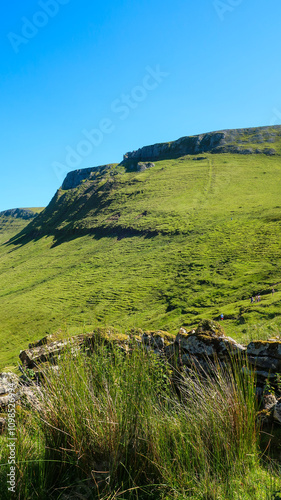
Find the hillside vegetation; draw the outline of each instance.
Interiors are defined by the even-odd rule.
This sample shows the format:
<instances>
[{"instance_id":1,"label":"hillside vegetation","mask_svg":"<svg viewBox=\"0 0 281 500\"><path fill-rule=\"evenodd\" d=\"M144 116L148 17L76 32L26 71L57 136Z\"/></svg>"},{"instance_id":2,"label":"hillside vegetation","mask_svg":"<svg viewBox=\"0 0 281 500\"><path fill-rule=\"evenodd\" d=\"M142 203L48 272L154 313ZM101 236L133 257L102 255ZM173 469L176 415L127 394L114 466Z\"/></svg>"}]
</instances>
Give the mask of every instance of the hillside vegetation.
<instances>
[{"instance_id":1,"label":"hillside vegetation","mask_svg":"<svg viewBox=\"0 0 281 500\"><path fill-rule=\"evenodd\" d=\"M44 382L39 393L37 386L32 387L36 398L17 408L16 487L14 498L28 500L67 500L71 499L98 500L278 500L280 491L280 466L274 457L280 457L280 440L272 435L272 427L266 428L267 432L262 432L256 418L255 375L249 370L242 371L238 359L231 369L210 364L212 374L201 378L198 371L179 372L152 351L147 352L132 345L133 349L126 356L120 348L97 341L90 356L81 353L73 359L69 352L65 353L56 369L44 370ZM9 451L8 432L0 436L0 478L1 500L8 500L12 498L7 486Z\"/></svg>"},{"instance_id":2,"label":"hillside vegetation","mask_svg":"<svg viewBox=\"0 0 281 500\"><path fill-rule=\"evenodd\" d=\"M43 208L29 208L25 209L17 209L7 210L3 212L0 212L0 244L6 243L8 240L24 229L35 216L43 210Z\"/></svg>"},{"instance_id":3,"label":"hillside vegetation","mask_svg":"<svg viewBox=\"0 0 281 500\"><path fill-rule=\"evenodd\" d=\"M0 366L14 365L20 348L25 348L27 342L61 329L66 333L75 333L102 325L112 325L123 332L132 327L163 329L176 333L180 326L192 326L207 316L216 320L223 312L226 332L245 342L252 338L276 334L281 324L281 270L280 224L281 218L280 183L281 179L281 137L273 130L267 128L264 143L260 145L262 134L238 134L236 141L248 148L274 148L275 154L212 153L205 151L195 155L174 153L174 158L154 160L154 167L138 172L138 158L125 157L124 162L94 169L74 189L59 189L47 208L27 225L25 220L16 225L1 226L0 267L1 285ZM250 297L261 294L261 302L250 304ZM271 295L272 286L277 291Z\"/></svg>"}]
</instances>

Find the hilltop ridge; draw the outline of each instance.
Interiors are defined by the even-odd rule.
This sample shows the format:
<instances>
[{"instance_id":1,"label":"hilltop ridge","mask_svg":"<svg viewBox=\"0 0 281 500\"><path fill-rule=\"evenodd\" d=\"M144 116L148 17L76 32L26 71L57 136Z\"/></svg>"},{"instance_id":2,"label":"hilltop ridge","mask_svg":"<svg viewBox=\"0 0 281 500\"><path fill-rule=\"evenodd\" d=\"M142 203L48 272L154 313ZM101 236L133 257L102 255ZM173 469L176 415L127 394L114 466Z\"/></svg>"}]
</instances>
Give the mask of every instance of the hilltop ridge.
<instances>
[{"instance_id":1,"label":"hilltop ridge","mask_svg":"<svg viewBox=\"0 0 281 500\"><path fill-rule=\"evenodd\" d=\"M146 146L130 153L126 153L122 162L75 170L68 173L62 184L47 207L18 234L13 241L21 242L47 235L54 235L56 240L85 234L108 235L121 237L137 235L178 234L187 234L190 229L189 220L175 214L168 206L158 216L157 224L155 224L156 207L153 214L145 209L152 194L150 191L142 196L135 184L141 183L142 175L149 167L158 175L161 162L181 159L189 171L190 160L198 160L198 167L204 165L209 175L213 156L230 157L273 157L278 158L281 153L281 125L223 130L182 138L172 142ZM142 199L143 211L139 212L137 202ZM158 190L161 185L160 178L153 189ZM166 185L162 195L167 196ZM130 197L135 198L135 203L131 203Z\"/></svg>"},{"instance_id":2,"label":"hilltop ridge","mask_svg":"<svg viewBox=\"0 0 281 500\"><path fill-rule=\"evenodd\" d=\"M177 158L188 155L194 156L206 153L217 154L241 154L245 155L262 154L269 156L273 156L281 154L281 125L269 126L235 129L229 129L200 134L192 136L185 136L174 141L145 146L137 150L125 153L122 162L118 165L126 167L127 171L137 170L137 163ZM74 170L68 173L65 178L61 187L62 190L74 189L79 186L82 182L95 180L99 174L104 174L117 165L117 163Z\"/></svg>"},{"instance_id":3,"label":"hilltop ridge","mask_svg":"<svg viewBox=\"0 0 281 500\"><path fill-rule=\"evenodd\" d=\"M278 150L274 149L271 145L279 142L281 137L281 125L271 126L248 128L223 130L192 136L183 137L173 142L161 143L143 147L135 151L129 152L124 155L123 161L130 160L139 160L137 161L149 160L154 161L167 158L175 158L186 155L194 155L209 152L215 154L223 153L242 154L260 154L273 155L280 152L280 142L278 145Z\"/></svg>"},{"instance_id":4,"label":"hilltop ridge","mask_svg":"<svg viewBox=\"0 0 281 500\"><path fill-rule=\"evenodd\" d=\"M22 219L27 220L35 218L37 214L34 210L27 208L17 208L13 209L10 209L0 212L0 217L9 217L18 218Z\"/></svg>"}]
</instances>

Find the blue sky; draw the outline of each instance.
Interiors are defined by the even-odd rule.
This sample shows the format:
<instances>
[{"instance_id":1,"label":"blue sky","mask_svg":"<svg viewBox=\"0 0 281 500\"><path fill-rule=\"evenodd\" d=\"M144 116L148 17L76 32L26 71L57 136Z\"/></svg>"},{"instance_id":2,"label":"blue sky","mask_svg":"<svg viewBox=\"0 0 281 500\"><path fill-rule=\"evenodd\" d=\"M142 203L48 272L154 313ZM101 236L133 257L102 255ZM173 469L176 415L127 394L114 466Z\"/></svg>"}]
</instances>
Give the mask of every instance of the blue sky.
<instances>
[{"instance_id":1,"label":"blue sky","mask_svg":"<svg viewBox=\"0 0 281 500\"><path fill-rule=\"evenodd\" d=\"M1 54L0 97L1 121L1 157L0 210L18 207L45 206L60 186L65 175L70 170L121 161L124 153L146 145L219 129L281 124L281 102L280 31L281 9L280 0L224 0L117 0L113 1L67 0L15 0L3 8L0 20Z\"/></svg>"}]
</instances>

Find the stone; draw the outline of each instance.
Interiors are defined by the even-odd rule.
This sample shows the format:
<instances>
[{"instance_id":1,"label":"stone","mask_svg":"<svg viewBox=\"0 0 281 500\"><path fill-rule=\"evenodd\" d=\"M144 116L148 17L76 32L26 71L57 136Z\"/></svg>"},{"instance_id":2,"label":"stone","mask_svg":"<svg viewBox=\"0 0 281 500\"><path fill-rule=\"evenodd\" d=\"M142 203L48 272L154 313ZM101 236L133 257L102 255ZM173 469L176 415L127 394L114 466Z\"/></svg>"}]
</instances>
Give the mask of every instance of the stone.
<instances>
[{"instance_id":1,"label":"stone","mask_svg":"<svg viewBox=\"0 0 281 500\"><path fill-rule=\"evenodd\" d=\"M173 343L165 347L164 352L167 359L171 362L175 361L174 360L174 358L177 353L177 351L175 343Z\"/></svg>"},{"instance_id":2,"label":"stone","mask_svg":"<svg viewBox=\"0 0 281 500\"><path fill-rule=\"evenodd\" d=\"M144 162L146 163L140 162L138 162L137 166L137 170L138 172L142 172L150 168L156 167L155 166L155 164L150 162Z\"/></svg>"},{"instance_id":3,"label":"stone","mask_svg":"<svg viewBox=\"0 0 281 500\"><path fill-rule=\"evenodd\" d=\"M259 341L253 341L248 344L247 349L247 354L249 358L253 358L253 360L257 360L257 358L267 358L279 360L281 361L281 341L280 341L273 339L275 340Z\"/></svg>"},{"instance_id":4,"label":"stone","mask_svg":"<svg viewBox=\"0 0 281 500\"><path fill-rule=\"evenodd\" d=\"M234 356L243 354L247 349L231 338L226 336L220 324L211 320L202 320L197 329L187 333L183 333L182 328L176 339L175 343L178 345L180 363L189 366L195 363L199 360L204 369L208 369L208 364L215 361L224 362Z\"/></svg>"},{"instance_id":5,"label":"stone","mask_svg":"<svg viewBox=\"0 0 281 500\"><path fill-rule=\"evenodd\" d=\"M30 369L36 368L39 365L43 363L49 362L56 365L59 358L67 349L74 349L75 354L75 348L82 345L85 341L86 335L79 335L70 339L52 342L48 344L40 346L23 351L21 351L19 357L24 366Z\"/></svg>"},{"instance_id":6,"label":"stone","mask_svg":"<svg viewBox=\"0 0 281 500\"><path fill-rule=\"evenodd\" d=\"M248 354L248 362L260 371L267 371L267 373L272 372L281 372L281 360L268 356L249 356Z\"/></svg>"},{"instance_id":7,"label":"stone","mask_svg":"<svg viewBox=\"0 0 281 500\"><path fill-rule=\"evenodd\" d=\"M270 410L263 409L257 413L257 419L259 423L263 426L264 425L268 425L272 423L273 416L273 412Z\"/></svg>"},{"instance_id":8,"label":"stone","mask_svg":"<svg viewBox=\"0 0 281 500\"><path fill-rule=\"evenodd\" d=\"M168 332L160 330L156 331L150 331L144 332L141 338L142 343L147 346L149 346L153 349L160 352L164 352L165 347L171 345L175 339L175 337Z\"/></svg>"},{"instance_id":9,"label":"stone","mask_svg":"<svg viewBox=\"0 0 281 500\"><path fill-rule=\"evenodd\" d=\"M20 397L22 406L23 405L27 405L32 407L32 409L38 411L38 412L43 410L43 397L40 386L33 384L33 385L29 387L24 385L21 389Z\"/></svg>"},{"instance_id":10,"label":"stone","mask_svg":"<svg viewBox=\"0 0 281 500\"><path fill-rule=\"evenodd\" d=\"M263 401L264 409L269 410L274 406L276 405L277 401L275 395L270 393L271 394L265 394L263 398Z\"/></svg>"}]
</instances>

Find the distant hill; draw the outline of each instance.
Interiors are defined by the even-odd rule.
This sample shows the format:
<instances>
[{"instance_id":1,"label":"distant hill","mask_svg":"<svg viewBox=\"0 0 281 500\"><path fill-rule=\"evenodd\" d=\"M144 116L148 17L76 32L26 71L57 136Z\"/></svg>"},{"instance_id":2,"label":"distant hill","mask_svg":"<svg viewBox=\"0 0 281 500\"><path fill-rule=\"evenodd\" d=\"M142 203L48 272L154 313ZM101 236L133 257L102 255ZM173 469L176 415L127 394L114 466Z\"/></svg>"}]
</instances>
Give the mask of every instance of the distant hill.
<instances>
[{"instance_id":1,"label":"distant hill","mask_svg":"<svg viewBox=\"0 0 281 500\"><path fill-rule=\"evenodd\" d=\"M8 216L10 223L20 221L22 225L16 235L12 224L9 242L0 241L1 312L0 335L0 364L7 360L14 361L20 345L62 328L75 332L101 325L112 325L123 331L130 327L159 328L176 333L180 325L193 326L202 318L218 319L223 311L226 332L240 340L276 334L281 326L281 248L280 240L281 218L280 186L281 182L281 126L209 133L157 146L150 146L125 155L122 163L71 172L46 208L33 219L26 220ZM261 295L261 303L250 304L250 296ZM274 285L275 295L270 294Z\"/></svg>"},{"instance_id":2,"label":"distant hill","mask_svg":"<svg viewBox=\"0 0 281 500\"><path fill-rule=\"evenodd\" d=\"M0 243L13 236L19 232L33 219L44 209L42 208L17 208L15 209L10 209L0 212Z\"/></svg>"}]
</instances>

